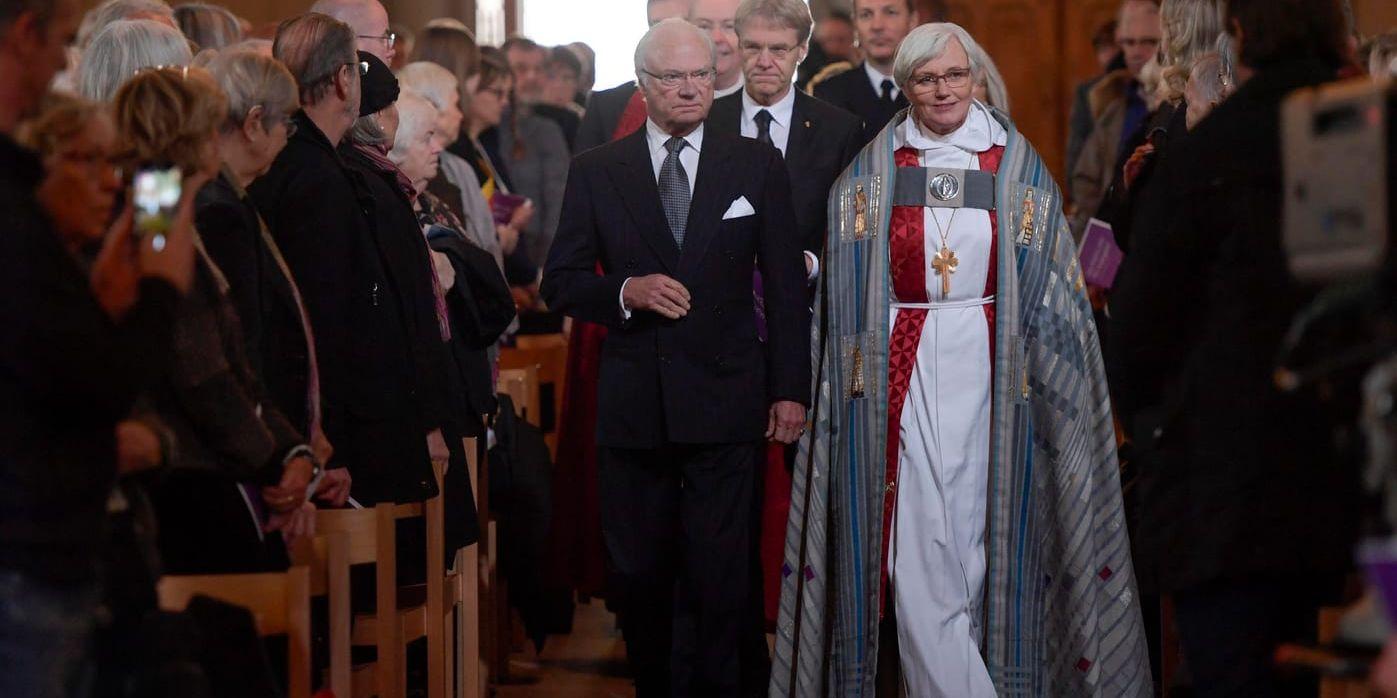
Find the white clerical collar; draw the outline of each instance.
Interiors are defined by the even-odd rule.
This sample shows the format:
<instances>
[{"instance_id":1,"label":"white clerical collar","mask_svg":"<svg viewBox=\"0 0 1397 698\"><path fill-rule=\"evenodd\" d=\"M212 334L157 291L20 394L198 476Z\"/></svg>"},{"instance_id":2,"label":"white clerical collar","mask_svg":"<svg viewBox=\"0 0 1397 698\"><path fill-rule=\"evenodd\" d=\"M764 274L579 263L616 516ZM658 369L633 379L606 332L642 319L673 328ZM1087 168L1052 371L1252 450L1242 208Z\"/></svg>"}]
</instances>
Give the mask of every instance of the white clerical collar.
<instances>
[{"instance_id":1,"label":"white clerical collar","mask_svg":"<svg viewBox=\"0 0 1397 698\"><path fill-rule=\"evenodd\" d=\"M789 128L792 119L795 100L795 87L788 87L785 95L774 104L768 107L757 103L745 89L742 93L743 109L743 117L745 121L755 121L756 113L764 109L768 111L772 117L774 124L784 127Z\"/></svg>"},{"instance_id":2,"label":"white clerical collar","mask_svg":"<svg viewBox=\"0 0 1397 698\"><path fill-rule=\"evenodd\" d=\"M742 89L745 85L745 76L739 72L737 81L732 86L718 90L715 85L714 96L715 100L735 93Z\"/></svg>"},{"instance_id":3,"label":"white clerical collar","mask_svg":"<svg viewBox=\"0 0 1397 698\"><path fill-rule=\"evenodd\" d=\"M662 151L672 135L660 128L652 119L647 118L647 141L650 152ZM701 153L704 129L704 125L700 123L694 131L682 137L688 146Z\"/></svg>"},{"instance_id":4,"label":"white clerical collar","mask_svg":"<svg viewBox=\"0 0 1397 698\"><path fill-rule=\"evenodd\" d=\"M944 136L940 136L921 126L915 115L915 109L909 112L908 117L897 127L895 148L909 146L924 151L953 147L968 153L982 153L997 145L1002 146L1007 144L1007 131L981 102L975 100L972 104L965 121L957 130Z\"/></svg>"},{"instance_id":5,"label":"white clerical collar","mask_svg":"<svg viewBox=\"0 0 1397 698\"><path fill-rule=\"evenodd\" d=\"M892 95L895 100L900 95L900 89L891 75L884 74L875 68L869 61L865 60L863 64L866 73L875 93L881 97L882 91L882 84L885 80L893 82Z\"/></svg>"}]
</instances>

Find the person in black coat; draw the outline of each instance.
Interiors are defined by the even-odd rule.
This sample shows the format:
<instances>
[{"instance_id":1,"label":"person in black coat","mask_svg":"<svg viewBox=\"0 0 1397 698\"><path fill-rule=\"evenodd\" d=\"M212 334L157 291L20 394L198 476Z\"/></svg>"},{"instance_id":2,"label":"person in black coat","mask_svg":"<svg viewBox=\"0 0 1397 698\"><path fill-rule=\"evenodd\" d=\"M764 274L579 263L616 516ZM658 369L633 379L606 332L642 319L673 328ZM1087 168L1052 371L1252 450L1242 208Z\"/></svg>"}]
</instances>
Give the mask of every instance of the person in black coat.
<instances>
[{"instance_id":1,"label":"person in black coat","mask_svg":"<svg viewBox=\"0 0 1397 698\"><path fill-rule=\"evenodd\" d=\"M32 5L11 3L0 7L0 83L8 86L0 100L0 206L6 226L0 237L0 393L4 426L0 428L0 599L1 695L62 696L89 690L93 664L92 641L104 579L100 561L109 546L108 503L119 473L159 464L158 448L133 448L132 433L156 440L148 427L129 429L127 419L139 394L149 386L170 355L171 327L181 292L188 288L193 267L192 196L184 199L162 252L132 234L132 216L126 212L111 228L94 265L86 269L80 250L94 241L62 236L46 209L73 204L62 185L48 188L41 204L37 191L47 175L38 158L11 138L17 122L33 113L54 73L64 65L65 45L80 20L76 3L60 2ZM83 181L114 177L108 152L83 158Z\"/></svg>"},{"instance_id":2,"label":"person in black coat","mask_svg":"<svg viewBox=\"0 0 1397 698\"><path fill-rule=\"evenodd\" d=\"M1179 632L1198 696L1271 695L1278 689L1271 658L1278 643L1313 641L1318 607L1340 585L1351 560L1356 531L1357 473L1338 457L1330 434L1344 413L1313 388L1285 394L1273 383L1274 362L1289 324L1313 292L1291 278L1280 242L1283 187L1278 106L1292 90L1333 80L1343 58L1342 19L1334 0L1231 0L1227 23L1239 45L1241 89L1168 153L1155 177L1167 177L1171 221L1164 235L1134 233L1130 248L1137 281L1112 296L1112 351L1130 356L1124 370L1115 371L1113 392L1130 391L1127 412L1140 466L1139 526L1149 536L1135 544L1158 563L1142 572L1142 584L1173 596Z\"/></svg>"},{"instance_id":3,"label":"person in black coat","mask_svg":"<svg viewBox=\"0 0 1397 698\"><path fill-rule=\"evenodd\" d=\"M821 258L827 230L827 214L830 186L864 145L862 125L858 117L797 90L786 83L787 93L770 100L779 112L789 99L788 112L782 111L787 122L776 129L781 132L772 138L774 146L782 152L788 171L801 173L791 179L792 197L797 235L801 248ZM717 133L757 137L754 115L765 107L752 98L753 78L749 72L743 92L715 100L707 123Z\"/></svg>"},{"instance_id":4,"label":"person in black coat","mask_svg":"<svg viewBox=\"0 0 1397 698\"><path fill-rule=\"evenodd\" d=\"M544 275L542 292L551 309L610 329L602 354L597 412L603 527L626 611L624 632L640 695L737 695L741 670L738 645L752 609L748 586L754 482L765 437L789 444L799 435L809 397L809 319L788 178L778 151L768 145L703 129L712 98L713 56L703 33L681 19L657 23L640 42L645 66L638 70L649 116L645 129L578 156L571 167L560 227ZM753 268L762 270L769 340L758 342L752 303Z\"/></svg>"},{"instance_id":5,"label":"person in black coat","mask_svg":"<svg viewBox=\"0 0 1397 698\"><path fill-rule=\"evenodd\" d=\"M425 436L430 429L421 409L428 397L419 394L413 327L405 294L412 292L411 280L397 277L390 241L377 227L377 203L365 174L349 166L336 148L353 123L360 101L360 63L349 26L314 12L284 23L277 34L277 58L288 66L300 87L303 108L292 118L297 129L266 175L251 184L250 192L296 280L310 316L318 349L324 429L334 448L334 459L347 465L354 479L353 496L362 503L423 501L437 493ZM315 64L340 66L328 75L310 74Z\"/></svg>"},{"instance_id":6,"label":"person in black coat","mask_svg":"<svg viewBox=\"0 0 1397 698\"><path fill-rule=\"evenodd\" d=\"M920 22L918 13L911 0L854 0L854 19L865 61L851 69L823 81L815 87L813 96L860 117L863 122L863 146L871 141L899 111L907 107L908 103L892 76L894 58L903 39Z\"/></svg>"}]
</instances>

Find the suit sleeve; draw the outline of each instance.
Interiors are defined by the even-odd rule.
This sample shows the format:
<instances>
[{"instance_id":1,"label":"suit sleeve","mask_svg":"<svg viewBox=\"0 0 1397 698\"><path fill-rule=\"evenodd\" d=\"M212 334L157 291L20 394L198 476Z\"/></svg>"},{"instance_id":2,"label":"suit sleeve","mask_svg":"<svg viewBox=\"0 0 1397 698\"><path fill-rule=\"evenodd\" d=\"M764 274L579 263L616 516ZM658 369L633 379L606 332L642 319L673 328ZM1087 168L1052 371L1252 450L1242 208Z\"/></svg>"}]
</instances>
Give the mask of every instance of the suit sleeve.
<instances>
[{"instance_id":1,"label":"suit sleeve","mask_svg":"<svg viewBox=\"0 0 1397 698\"><path fill-rule=\"evenodd\" d=\"M794 222L794 212L788 175L784 162L772 148L765 164L764 197L760 211L762 217L758 251L758 264L761 272L768 329L767 365L768 393L771 402L787 400L810 406L810 370L809 332L810 314L807 308L805 275Z\"/></svg>"},{"instance_id":2,"label":"suit sleeve","mask_svg":"<svg viewBox=\"0 0 1397 698\"><path fill-rule=\"evenodd\" d=\"M613 328L621 328L629 322L623 318L618 299L626 276L615 274L597 274L597 265L601 258L601 235L594 206L595 202L590 180L591 173L584 160L574 160L569 173L564 195L560 223L549 254L541 287L541 294L551 309L577 319L604 325Z\"/></svg>"}]
</instances>

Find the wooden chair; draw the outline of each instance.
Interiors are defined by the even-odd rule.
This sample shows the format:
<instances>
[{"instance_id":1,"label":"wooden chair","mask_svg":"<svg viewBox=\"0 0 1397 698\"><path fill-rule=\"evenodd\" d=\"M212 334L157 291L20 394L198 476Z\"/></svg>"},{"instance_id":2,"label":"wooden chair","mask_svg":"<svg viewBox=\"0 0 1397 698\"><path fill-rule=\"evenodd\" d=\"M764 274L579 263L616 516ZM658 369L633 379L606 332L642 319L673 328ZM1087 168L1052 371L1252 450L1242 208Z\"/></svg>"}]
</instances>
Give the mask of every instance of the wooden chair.
<instances>
[{"instance_id":1,"label":"wooden chair","mask_svg":"<svg viewBox=\"0 0 1397 698\"><path fill-rule=\"evenodd\" d=\"M566 338L560 334L553 335L521 336L517 338L515 347L502 349L500 355L500 368L507 369L537 367L540 390L539 410L528 414L528 421L544 430L544 438L552 454L556 454L557 442L557 420L565 387L568 350Z\"/></svg>"},{"instance_id":2,"label":"wooden chair","mask_svg":"<svg viewBox=\"0 0 1397 698\"><path fill-rule=\"evenodd\" d=\"M288 640L288 698L309 698L311 690L310 669L310 613L309 609L310 575L306 567L296 566L283 573L169 576L162 577L158 584L159 605L165 611L183 611L193 596L200 594L246 608L254 615L259 635L286 635Z\"/></svg>"},{"instance_id":3,"label":"wooden chair","mask_svg":"<svg viewBox=\"0 0 1397 698\"><path fill-rule=\"evenodd\" d=\"M499 373L498 392L508 395L514 403L516 411L529 423L541 427L541 388L540 367L534 363L519 368L501 369Z\"/></svg>"},{"instance_id":4,"label":"wooden chair","mask_svg":"<svg viewBox=\"0 0 1397 698\"><path fill-rule=\"evenodd\" d=\"M374 646L378 650L374 664L354 667L350 681L353 696L377 695L381 698L400 698L405 694L406 672L406 644L425 637L428 643L428 667L429 697L439 698L445 688L439 624L427 622L442 602L442 551L444 544L438 536L433 546L432 531L440 532L440 496L426 503L399 504L381 503L370 509L321 510L317 513L316 530L322 534L343 533L348 540L348 565L371 563L375 565L376 606L374 614L355 614L349 631L352 646ZM423 591L400 589L397 583L396 525L398 520L426 516L428 521L426 602L410 601L404 591ZM430 512L436 512L436 525L432 525Z\"/></svg>"},{"instance_id":5,"label":"wooden chair","mask_svg":"<svg viewBox=\"0 0 1397 698\"><path fill-rule=\"evenodd\" d=\"M348 698L352 695L352 672L350 630L351 626L349 540L347 534L320 532L311 539L302 539L289 550L293 564L305 566L309 571L311 597L326 597L328 610L329 667L327 680L321 680L337 696Z\"/></svg>"},{"instance_id":6,"label":"wooden chair","mask_svg":"<svg viewBox=\"0 0 1397 698\"><path fill-rule=\"evenodd\" d=\"M480 698L486 694L486 674L480 644L481 616L481 583L479 545L453 551L443 551L452 558L453 564L444 570L441 601L429 611L432 623L440 622L445 664L442 672L445 694L464 698ZM462 441L467 457L468 476L476 493L478 480L477 439L467 438ZM444 537L445 517L434 512L442 504L429 502L428 525L434 520L441 521L441 530L435 533L429 527L428 538L440 540ZM446 463L433 462L438 485L444 492Z\"/></svg>"}]
</instances>

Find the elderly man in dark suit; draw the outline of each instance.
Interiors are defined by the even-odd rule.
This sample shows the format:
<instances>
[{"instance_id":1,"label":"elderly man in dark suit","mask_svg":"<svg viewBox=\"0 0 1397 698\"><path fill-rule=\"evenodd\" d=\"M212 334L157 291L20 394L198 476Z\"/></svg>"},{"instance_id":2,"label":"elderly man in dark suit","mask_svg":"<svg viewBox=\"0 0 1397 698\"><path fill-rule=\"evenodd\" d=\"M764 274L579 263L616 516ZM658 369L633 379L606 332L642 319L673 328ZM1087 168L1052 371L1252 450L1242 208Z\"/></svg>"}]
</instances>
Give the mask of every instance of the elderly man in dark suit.
<instances>
[{"instance_id":1,"label":"elderly man in dark suit","mask_svg":"<svg viewBox=\"0 0 1397 698\"><path fill-rule=\"evenodd\" d=\"M636 69L649 116L644 127L626 138L580 155L572 165L560 224L541 288L550 308L610 328L603 352L598 403L598 436L604 534L627 612L624 630L639 695L737 695L741 668L737 647L752 600L748 592L754 482L764 437L789 444L802 432L809 395L808 316L788 178L778 150L755 141L704 130L715 72L713 46L704 34L682 20L670 19L653 26L636 50ZM757 339L750 280L758 267L764 276L769 338L765 348Z\"/></svg>"},{"instance_id":2,"label":"elderly man in dark suit","mask_svg":"<svg viewBox=\"0 0 1397 698\"><path fill-rule=\"evenodd\" d=\"M629 123L628 112L637 116L644 116L644 107L636 83L630 81L612 88L594 92L589 99L575 142L574 152L578 153L616 139L616 129L624 122ZM687 16L692 0L647 0L647 22L652 27L665 19Z\"/></svg>"},{"instance_id":3,"label":"elderly man in dark suit","mask_svg":"<svg viewBox=\"0 0 1397 698\"><path fill-rule=\"evenodd\" d=\"M860 45L866 60L854 68L819 83L814 90L814 96L857 115L863 120L864 128L863 144L870 143L898 111L907 107L908 103L892 76L894 60L902 41L921 21L912 0L854 0L854 19Z\"/></svg>"},{"instance_id":4,"label":"elderly man in dark suit","mask_svg":"<svg viewBox=\"0 0 1397 698\"><path fill-rule=\"evenodd\" d=\"M707 123L716 132L740 135L772 145L782 152L788 171L800 173L791 181L798 236L802 249L810 255L812 273L826 237L827 209L830 186L863 146L861 121L857 116L793 89L791 78L805 54L813 23L807 5L799 0L745 0L737 11L737 30L746 86L742 92L715 100Z\"/></svg>"}]
</instances>

